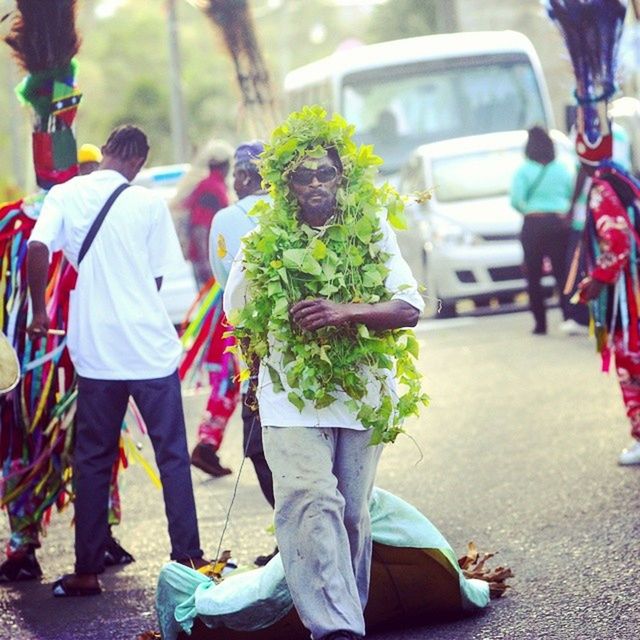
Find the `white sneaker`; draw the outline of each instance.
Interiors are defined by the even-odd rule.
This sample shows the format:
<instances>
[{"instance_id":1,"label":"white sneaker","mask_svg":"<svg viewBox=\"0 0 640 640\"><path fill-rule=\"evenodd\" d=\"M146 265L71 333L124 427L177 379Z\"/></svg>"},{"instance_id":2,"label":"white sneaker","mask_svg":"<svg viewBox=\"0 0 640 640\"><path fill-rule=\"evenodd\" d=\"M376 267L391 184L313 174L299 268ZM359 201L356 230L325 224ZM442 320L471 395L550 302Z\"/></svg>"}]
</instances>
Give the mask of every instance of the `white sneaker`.
<instances>
[{"instance_id":1,"label":"white sneaker","mask_svg":"<svg viewBox=\"0 0 640 640\"><path fill-rule=\"evenodd\" d=\"M618 459L618 463L623 466L640 464L640 441L635 440L632 445L622 451Z\"/></svg>"},{"instance_id":2,"label":"white sneaker","mask_svg":"<svg viewBox=\"0 0 640 640\"><path fill-rule=\"evenodd\" d=\"M588 327L582 325L577 322L573 319L567 319L560 324L559 327L560 332L566 335L588 335Z\"/></svg>"}]
</instances>

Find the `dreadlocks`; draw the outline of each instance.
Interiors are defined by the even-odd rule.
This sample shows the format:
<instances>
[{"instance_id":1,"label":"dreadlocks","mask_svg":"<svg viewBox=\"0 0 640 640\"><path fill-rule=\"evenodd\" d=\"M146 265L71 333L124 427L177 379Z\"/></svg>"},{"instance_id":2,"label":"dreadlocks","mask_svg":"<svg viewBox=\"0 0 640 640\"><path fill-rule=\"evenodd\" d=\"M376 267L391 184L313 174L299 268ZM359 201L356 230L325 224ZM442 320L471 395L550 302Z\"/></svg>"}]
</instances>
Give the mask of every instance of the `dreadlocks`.
<instances>
[{"instance_id":1,"label":"dreadlocks","mask_svg":"<svg viewBox=\"0 0 640 640\"><path fill-rule=\"evenodd\" d=\"M103 153L124 160L128 160L134 158L146 158L149 151L149 146L147 137L143 131L137 127L132 125L123 125L113 130L103 148Z\"/></svg>"}]
</instances>

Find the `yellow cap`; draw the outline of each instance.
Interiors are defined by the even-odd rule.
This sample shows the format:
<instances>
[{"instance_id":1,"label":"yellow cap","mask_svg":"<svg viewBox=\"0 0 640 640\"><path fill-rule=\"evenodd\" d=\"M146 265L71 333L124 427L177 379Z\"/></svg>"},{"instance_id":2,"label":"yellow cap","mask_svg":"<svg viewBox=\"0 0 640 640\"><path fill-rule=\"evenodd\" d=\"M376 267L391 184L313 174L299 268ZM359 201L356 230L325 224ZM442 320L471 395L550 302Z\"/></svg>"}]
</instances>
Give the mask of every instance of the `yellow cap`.
<instances>
[{"instance_id":1,"label":"yellow cap","mask_svg":"<svg viewBox=\"0 0 640 640\"><path fill-rule=\"evenodd\" d=\"M78 150L78 163L81 164L89 162L98 162L98 163L102 161L102 154L100 149L96 146L92 144L84 143Z\"/></svg>"}]
</instances>

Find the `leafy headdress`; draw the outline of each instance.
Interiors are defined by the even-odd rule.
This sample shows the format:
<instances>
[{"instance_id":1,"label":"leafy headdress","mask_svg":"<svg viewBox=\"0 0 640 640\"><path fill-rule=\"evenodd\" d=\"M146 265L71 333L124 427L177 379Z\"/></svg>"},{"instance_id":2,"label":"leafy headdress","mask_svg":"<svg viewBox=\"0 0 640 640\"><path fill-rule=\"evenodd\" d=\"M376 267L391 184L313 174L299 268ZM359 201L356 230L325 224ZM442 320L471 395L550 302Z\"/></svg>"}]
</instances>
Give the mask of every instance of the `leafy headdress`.
<instances>
[{"instance_id":1,"label":"leafy headdress","mask_svg":"<svg viewBox=\"0 0 640 640\"><path fill-rule=\"evenodd\" d=\"M323 409L336 401L335 392L344 391L349 397L348 404L365 427L372 429L372 443L391 442L401 432L403 419L418 412L418 404L428 404L415 365L419 345L410 330L373 331L362 325L323 328L312 334L293 327L288 310L297 301L310 298L324 298L343 303L351 302L374 303L387 300L391 297L385 287L387 254L381 251L378 242L382 237L380 215L383 211L392 225L401 227L403 204L399 196L389 185L375 187L374 180L380 160L369 146L356 146L352 139L355 128L336 115L329 119L321 107L305 107L302 111L291 114L284 124L275 130L261 157L260 169L273 203L259 202L252 212L259 217L259 229L244 240L244 264L249 285L249 302L239 315L230 318L248 363L259 357L268 368L271 380L277 390L284 388L279 372L268 363L274 343L281 352L284 372L289 388L288 400L300 410L307 406ZM298 205L289 188L288 176L305 158L322 157L330 147L336 150L343 166L343 179L337 195L337 213L320 229L310 227L298 220ZM370 371L378 386L375 404L368 403L366 370ZM385 371L393 370L401 386L399 400L388 386Z\"/></svg>"}]
</instances>

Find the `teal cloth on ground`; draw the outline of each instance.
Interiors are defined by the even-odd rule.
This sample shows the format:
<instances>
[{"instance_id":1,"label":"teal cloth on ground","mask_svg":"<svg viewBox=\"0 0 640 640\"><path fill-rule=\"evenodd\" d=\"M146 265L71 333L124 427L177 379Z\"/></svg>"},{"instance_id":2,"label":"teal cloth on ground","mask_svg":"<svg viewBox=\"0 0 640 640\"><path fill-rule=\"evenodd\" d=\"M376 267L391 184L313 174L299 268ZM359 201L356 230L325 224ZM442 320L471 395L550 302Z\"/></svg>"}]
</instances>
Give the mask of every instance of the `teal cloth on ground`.
<instances>
[{"instance_id":1,"label":"teal cloth on ground","mask_svg":"<svg viewBox=\"0 0 640 640\"><path fill-rule=\"evenodd\" d=\"M252 631L270 626L286 615L294 607L288 590L280 556L276 555L266 566L248 571L237 570L218 585L196 571L177 563L168 563L162 569L159 578L156 597L156 609L163 640L175 640L181 631L190 633L196 616L211 628L222 626L235 630ZM377 543L404 548L438 549L447 557L459 575L463 609L470 610L487 607L489 601L489 584L483 581L465 578L459 568L456 556L438 529L418 510L403 500L384 490L375 487L370 504L373 540Z\"/></svg>"}]
</instances>

